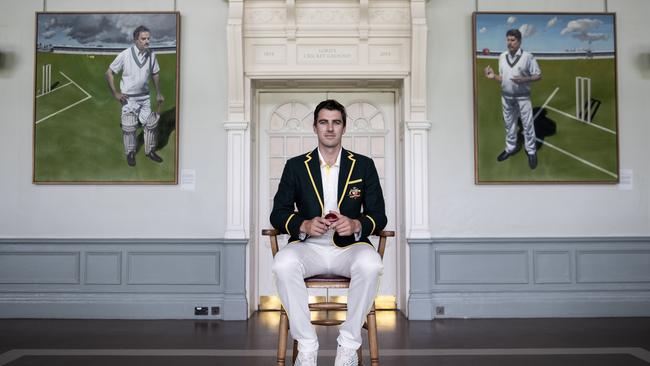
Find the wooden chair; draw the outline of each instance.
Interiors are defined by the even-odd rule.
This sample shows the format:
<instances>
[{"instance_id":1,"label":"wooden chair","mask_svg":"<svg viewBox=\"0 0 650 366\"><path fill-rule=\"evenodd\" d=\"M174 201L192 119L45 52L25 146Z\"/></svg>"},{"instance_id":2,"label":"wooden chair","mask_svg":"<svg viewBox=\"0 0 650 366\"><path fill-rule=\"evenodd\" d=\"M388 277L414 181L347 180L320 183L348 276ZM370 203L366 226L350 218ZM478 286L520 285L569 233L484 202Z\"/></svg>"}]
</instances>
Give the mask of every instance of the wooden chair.
<instances>
[{"instance_id":1,"label":"wooden chair","mask_svg":"<svg viewBox=\"0 0 650 366\"><path fill-rule=\"evenodd\" d=\"M341 276L329 275L318 275L304 279L307 288L323 288L328 289L339 288L349 288L350 278ZM379 366L378 353L378 346L375 308L374 303L362 328L367 329L370 350L371 366ZM288 317L282 306L281 311L279 330L279 338L277 352L277 366L285 366L285 358L289 326ZM324 302L309 303L309 307L311 311L320 311L343 310L347 309L347 303L329 302L328 299ZM271 247L274 258L279 249L277 240L278 230L270 229L264 229L261 234L270 237ZM380 237L379 244L377 250L382 260L386 244L386 238L395 236L394 231L381 231L378 236ZM312 324L328 326L339 325L343 323L343 320L331 319L321 319L317 320L312 320ZM297 359L298 349L298 343L294 339L293 346L292 366ZM362 346L358 350L359 365L362 365Z\"/></svg>"}]
</instances>

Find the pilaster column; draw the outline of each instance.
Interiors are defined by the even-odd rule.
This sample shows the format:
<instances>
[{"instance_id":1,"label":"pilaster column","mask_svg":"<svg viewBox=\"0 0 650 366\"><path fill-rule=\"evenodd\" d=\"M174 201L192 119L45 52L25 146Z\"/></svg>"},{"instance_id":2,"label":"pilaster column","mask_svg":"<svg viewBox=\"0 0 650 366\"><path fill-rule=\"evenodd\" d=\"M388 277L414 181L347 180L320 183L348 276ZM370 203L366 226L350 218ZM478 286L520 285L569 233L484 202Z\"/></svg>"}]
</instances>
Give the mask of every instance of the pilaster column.
<instances>
[{"instance_id":1,"label":"pilaster column","mask_svg":"<svg viewBox=\"0 0 650 366\"><path fill-rule=\"evenodd\" d=\"M223 286L224 286L223 320L246 320L248 317L248 306L246 294L246 272L245 268L247 267L246 248L247 240L240 240L234 239L225 241L223 246L224 260L223 264L225 274Z\"/></svg>"},{"instance_id":2,"label":"pilaster column","mask_svg":"<svg viewBox=\"0 0 650 366\"><path fill-rule=\"evenodd\" d=\"M433 247L430 240L422 239L413 239L408 240L410 252L409 260L410 262L410 288L408 300L408 317L412 320L430 320L434 318L431 297L431 287L434 280L433 273L435 273L435 262L432 251Z\"/></svg>"},{"instance_id":3,"label":"pilaster column","mask_svg":"<svg viewBox=\"0 0 650 366\"><path fill-rule=\"evenodd\" d=\"M427 119L426 59L427 29L424 0L411 0L411 24L412 28L411 55L411 72L410 83L405 83L405 88L409 88L407 96L409 102L407 106L405 120L405 207L405 218L407 239L426 239L431 237L428 219L428 192L429 138L428 134L431 124Z\"/></svg>"},{"instance_id":4,"label":"pilaster column","mask_svg":"<svg viewBox=\"0 0 650 366\"><path fill-rule=\"evenodd\" d=\"M226 218L227 222L225 238L232 239L248 239L250 187L250 123L246 119L244 101L243 41L242 34L243 8L243 0L229 0L229 15L227 29L228 61L229 68L228 79L228 118L223 125L227 132L227 153L226 157L227 165L226 177L227 183L227 203Z\"/></svg>"},{"instance_id":5,"label":"pilaster column","mask_svg":"<svg viewBox=\"0 0 650 366\"><path fill-rule=\"evenodd\" d=\"M431 124L427 121L406 121L405 140L405 182L406 199L405 210L406 231L407 239L427 239L432 237L429 229L428 210L429 206L428 181L428 147L429 139L428 134Z\"/></svg>"},{"instance_id":6,"label":"pilaster column","mask_svg":"<svg viewBox=\"0 0 650 366\"><path fill-rule=\"evenodd\" d=\"M427 33L428 29L426 23L425 0L411 0L411 23L412 29L411 46L411 97L409 115L407 121L427 121L427 112L426 108L427 104L427 46Z\"/></svg>"},{"instance_id":7,"label":"pilaster column","mask_svg":"<svg viewBox=\"0 0 650 366\"><path fill-rule=\"evenodd\" d=\"M227 170L226 174L227 186L227 210L226 218L227 222L225 238L230 239L247 239L249 236L247 231L249 218L250 167L250 130L248 122L229 122L224 122L224 127L227 131Z\"/></svg>"}]
</instances>

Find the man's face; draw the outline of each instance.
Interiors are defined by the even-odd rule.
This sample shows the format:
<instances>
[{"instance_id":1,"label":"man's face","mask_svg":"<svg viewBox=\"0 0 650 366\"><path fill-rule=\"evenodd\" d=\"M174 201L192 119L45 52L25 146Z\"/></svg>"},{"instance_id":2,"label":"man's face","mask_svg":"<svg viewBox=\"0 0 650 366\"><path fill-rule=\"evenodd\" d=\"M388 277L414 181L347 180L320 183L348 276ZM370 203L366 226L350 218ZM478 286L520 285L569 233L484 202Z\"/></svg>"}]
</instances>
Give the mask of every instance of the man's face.
<instances>
[{"instance_id":1,"label":"man's face","mask_svg":"<svg viewBox=\"0 0 650 366\"><path fill-rule=\"evenodd\" d=\"M135 44L137 48L141 51L142 51L149 48L150 40L150 33L148 32L140 32L137 39L135 40Z\"/></svg>"},{"instance_id":2,"label":"man's face","mask_svg":"<svg viewBox=\"0 0 650 366\"><path fill-rule=\"evenodd\" d=\"M324 108L319 111L317 120L313 128L318 138L319 147L335 148L341 146L342 137L345 132L345 128L343 124L342 115L340 111L334 110L329 110Z\"/></svg>"},{"instance_id":3,"label":"man's face","mask_svg":"<svg viewBox=\"0 0 650 366\"><path fill-rule=\"evenodd\" d=\"M506 37L507 47L508 49L511 54L514 54L519 49L520 45L521 42L514 36L508 36Z\"/></svg>"}]
</instances>

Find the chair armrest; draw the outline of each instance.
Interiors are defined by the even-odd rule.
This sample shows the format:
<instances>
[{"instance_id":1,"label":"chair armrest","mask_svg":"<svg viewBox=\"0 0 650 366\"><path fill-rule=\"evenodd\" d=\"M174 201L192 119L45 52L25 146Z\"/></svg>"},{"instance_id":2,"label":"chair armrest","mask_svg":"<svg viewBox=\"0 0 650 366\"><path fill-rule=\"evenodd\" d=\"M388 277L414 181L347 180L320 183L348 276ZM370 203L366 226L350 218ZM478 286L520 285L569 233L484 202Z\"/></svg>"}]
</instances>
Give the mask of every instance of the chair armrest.
<instances>
[{"instance_id":1,"label":"chair armrest","mask_svg":"<svg viewBox=\"0 0 650 366\"><path fill-rule=\"evenodd\" d=\"M279 247L277 241L277 236L280 235L279 230L273 229L262 229L262 235L270 237L272 253L273 257L278 253ZM382 258L384 253L386 242L386 238L395 236L395 231L381 231L377 236L380 238L379 247L377 248L378 252Z\"/></svg>"},{"instance_id":2,"label":"chair armrest","mask_svg":"<svg viewBox=\"0 0 650 366\"><path fill-rule=\"evenodd\" d=\"M395 236L395 232L393 231L382 231L376 236L383 237L393 237Z\"/></svg>"},{"instance_id":3,"label":"chair armrest","mask_svg":"<svg viewBox=\"0 0 650 366\"><path fill-rule=\"evenodd\" d=\"M262 235L267 236L275 236L280 235L280 234L279 230L273 229L263 229L262 231ZM382 231L376 236L383 237L393 237L395 236L395 232L393 231Z\"/></svg>"},{"instance_id":4,"label":"chair armrest","mask_svg":"<svg viewBox=\"0 0 650 366\"><path fill-rule=\"evenodd\" d=\"M275 236L280 235L280 234L279 230L273 229L263 229L262 231L262 235L267 236Z\"/></svg>"},{"instance_id":5,"label":"chair armrest","mask_svg":"<svg viewBox=\"0 0 650 366\"><path fill-rule=\"evenodd\" d=\"M273 229L263 229L262 231L262 235L271 237L270 238L271 248L272 252L272 256L275 257L279 249L279 246L277 240L277 236L281 234L280 233L279 230Z\"/></svg>"}]
</instances>

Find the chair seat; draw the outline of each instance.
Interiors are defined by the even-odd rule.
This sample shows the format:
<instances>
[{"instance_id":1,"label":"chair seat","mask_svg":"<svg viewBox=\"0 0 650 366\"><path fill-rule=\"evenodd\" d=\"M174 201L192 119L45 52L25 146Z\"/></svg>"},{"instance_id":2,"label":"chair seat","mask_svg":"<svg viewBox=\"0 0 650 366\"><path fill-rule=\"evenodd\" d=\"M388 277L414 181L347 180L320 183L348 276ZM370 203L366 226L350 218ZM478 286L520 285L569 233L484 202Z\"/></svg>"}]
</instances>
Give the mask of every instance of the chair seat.
<instances>
[{"instance_id":1,"label":"chair seat","mask_svg":"<svg viewBox=\"0 0 650 366\"><path fill-rule=\"evenodd\" d=\"M306 278L304 281L308 283L313 282L324 282L335 283L350 282L350 278L348 277L336 275L328 274L324 274L326 275L318 275Z\"/></svg>"}]
</instances>

